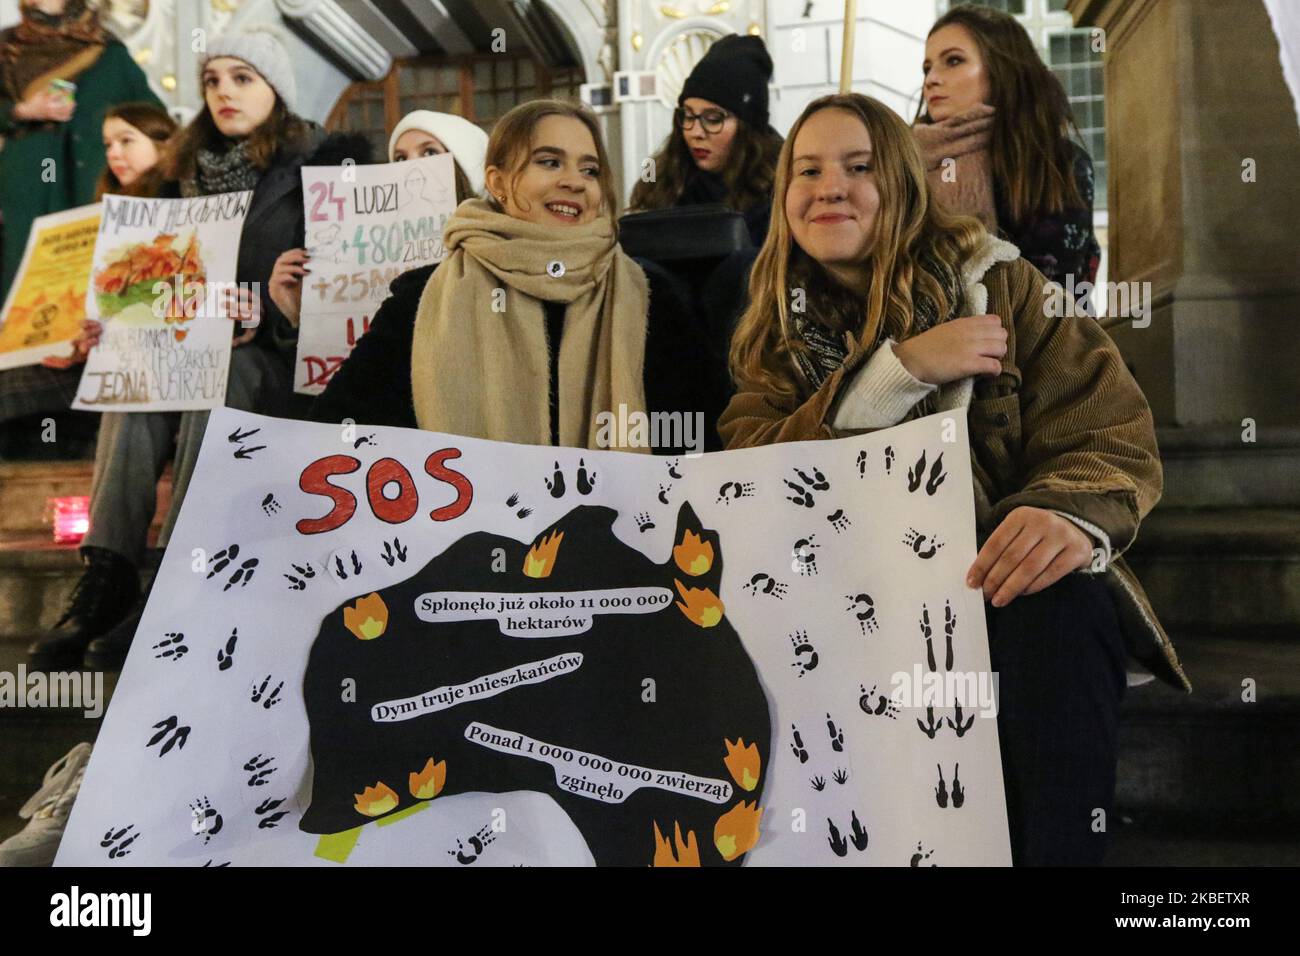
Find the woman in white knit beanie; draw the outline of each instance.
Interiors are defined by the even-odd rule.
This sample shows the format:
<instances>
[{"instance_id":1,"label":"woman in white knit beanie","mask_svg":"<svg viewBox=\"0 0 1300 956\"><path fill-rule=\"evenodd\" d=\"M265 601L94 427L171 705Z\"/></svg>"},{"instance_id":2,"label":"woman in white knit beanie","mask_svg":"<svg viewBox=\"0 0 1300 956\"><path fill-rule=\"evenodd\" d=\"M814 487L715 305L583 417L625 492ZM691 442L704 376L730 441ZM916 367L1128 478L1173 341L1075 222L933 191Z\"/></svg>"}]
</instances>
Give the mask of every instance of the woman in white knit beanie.
<instances>
[{"instance_id":1,"label":"woman in white knit beanie","mask_svg":"<svg viewBox=\"0 0 1300 956\"><path fill-rule=\"evenodd\" d=\"M388 151L389 162L396 162L444 153L452 153L455 167L456 200L457 204L482 193L484 182L484 168L488 137L484 131L473 123L457 115L426 110L415 110L403 117L394 128L390 136Z\"/></svg>"}]
</instances>

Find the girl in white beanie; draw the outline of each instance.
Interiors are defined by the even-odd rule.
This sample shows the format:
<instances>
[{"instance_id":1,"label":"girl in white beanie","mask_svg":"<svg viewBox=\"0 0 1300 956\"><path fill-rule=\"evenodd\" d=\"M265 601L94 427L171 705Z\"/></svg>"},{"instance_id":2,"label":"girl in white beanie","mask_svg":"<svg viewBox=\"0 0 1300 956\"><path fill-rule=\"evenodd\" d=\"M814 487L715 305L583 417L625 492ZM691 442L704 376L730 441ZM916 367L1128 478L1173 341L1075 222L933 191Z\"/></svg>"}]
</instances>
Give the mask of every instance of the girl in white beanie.
<instances>
[{"instance_id":1,"label":"girl in white beanie","mask_svg":"<svg viewBox=\"0 0 1300 956\"><path fill-rule=\"evenodd\" d=\"M456 199L458 203L481 194L484 184L484 169L488 138L487 134L475 124L457 115L426 110L415 110L403 117L394 128L390 136L388 151L389 162L397 162L450 152L453 157L455 168Z\"/></svg>"}]
</instances>

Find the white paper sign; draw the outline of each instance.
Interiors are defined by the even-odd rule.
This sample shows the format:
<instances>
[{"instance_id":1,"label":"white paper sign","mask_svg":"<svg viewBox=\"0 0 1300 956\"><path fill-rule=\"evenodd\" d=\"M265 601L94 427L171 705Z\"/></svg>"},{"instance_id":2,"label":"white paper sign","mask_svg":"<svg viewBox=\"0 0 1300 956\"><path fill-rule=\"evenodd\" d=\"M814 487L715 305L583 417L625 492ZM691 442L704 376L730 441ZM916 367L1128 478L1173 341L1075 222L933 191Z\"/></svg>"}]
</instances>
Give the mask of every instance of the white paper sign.
<instances>
[{"instance_id":1,"label":"white paper sign","mask_svg":"<svg viewBox=\"0 0 1300 956\"><path fill-rule=\"evenodd\" d=\"M219 304L223 290L234 290L241 231L253 194L249 191L176 199L152 199L105 195L86 302L86 314L105 323L102 337L88 358L72 408L93 411L172 411L215 408L224 405L232 336L236 330Z\"/></svg>"},{"instance_id":2,"label":"white paper sign","mask_svg":"<svg viewBox=\"0 0 1300 956\"><path fill-rule=\"evenodd\" d=\"M302 307L295 374L295 392L319 394L368 327L373 314L388 295L388 284L403 272L441 261L445 254L441 236L446 222L455 208L454 161L449 153L399 163L302 168L305 224L310 274L303 277Z\"/></svg>"},{"instance_id":3,"label":"white paper sign","mask_svg":"<svg viewBox=\"0 0 1300 956\"><path fill-rule=\"evenodd\" d=\"M549 865L1009 865L1010 852L982 596L963 582L977 549L965 416L933 416L869 435L678 458L499 443L427 432L291 422L223 409L213 413L195 474L58 853L60 865Z\"/></svg>"}]
</instances>

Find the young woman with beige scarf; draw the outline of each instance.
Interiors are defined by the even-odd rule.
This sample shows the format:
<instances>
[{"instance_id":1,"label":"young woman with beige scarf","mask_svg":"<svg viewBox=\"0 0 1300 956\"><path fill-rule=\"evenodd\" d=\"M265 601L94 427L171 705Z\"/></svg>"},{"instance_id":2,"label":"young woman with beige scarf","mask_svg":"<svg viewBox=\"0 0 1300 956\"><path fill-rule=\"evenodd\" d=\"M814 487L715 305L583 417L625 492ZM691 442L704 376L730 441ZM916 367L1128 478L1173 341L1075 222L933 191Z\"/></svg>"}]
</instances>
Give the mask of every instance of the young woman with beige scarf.
<instances>
[{"instance_id":1,"label":"young woman with beige scarf","mask_svg":"<svg viewBox=\"0 0 1300 956\"><path fill-rule=\"evenodd\" d=\"M977 217L989 232L1009 240L1048 279L1067 287L1095 281L1101 251L1093 230L1094 173L1091 157L1069 135L1074 124L1070 103L1060 82L1043 62L1023 26L1009 14L979 6L957 6L936 21L927 38L925 50L923 100L913 126L934 195L950 212Z\"/></svg>"},{"instance_id":2,"label":"young woman with beige scarf","mask_svg":"<svg viewBox=\"0 0 1300 956\"><path fill-rule=\"evenodd\" d=\"M390 424L523 443L599 448L600 413L671 412L702 413L710 435L725 395L725 369L711 367L698 322L668 276L651 264L634 262L618 247L614 219L617 208L609 162L594 116L578 104L539 99L520 105L499 120L488 144L485 181L488 198L463 201L445 229L446 259L438 266L415 270L396 279L368 331L316 402L312 415L316 420ZM652 449L677 454L686 447Z\"/></svg>"},{"instance_id":3,"label":"young woman with beige scarf","mask_svg":"<svg viewBox=\"0 0 1300 956\"><path fill-rule=\"evenodd\" d=\"M984 592L993 671L999 675L998 720L1013 858L1017 864L1095 864L1101 862L1106 834L1095 826L1097 808L1109 813L1115 780L1118 714L1130 654L1176 687L1189 688L1169 641L1120 555L1160 496L1163 476L1148 404L1111 341L1091 318L1046 318L1042 308L1042 277L1010 243L992 237L972 218L950 216L931 200L920 155L905 123L879 101L849 93L810 103L789 134L778 165L771 227L750 279L750 303L732 343L731 363L738 390L718 425L728 449L858 434L940 411L964 412L969 424L979 550L965 583ZM789 308L796 287L806 291L804 312Z\"/></svg>"}]
</instances>

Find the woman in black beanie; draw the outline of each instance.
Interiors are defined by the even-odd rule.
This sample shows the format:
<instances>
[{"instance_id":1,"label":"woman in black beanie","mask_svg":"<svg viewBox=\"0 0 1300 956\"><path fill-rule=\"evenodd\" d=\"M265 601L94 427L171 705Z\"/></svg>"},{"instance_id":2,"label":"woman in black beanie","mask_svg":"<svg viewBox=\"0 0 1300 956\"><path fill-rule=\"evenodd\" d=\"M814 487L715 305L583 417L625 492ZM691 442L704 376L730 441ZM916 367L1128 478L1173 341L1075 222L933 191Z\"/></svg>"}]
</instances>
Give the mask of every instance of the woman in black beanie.
<instances>
[{"instance_id":1,"label":"woman in black beanie","mask_svg":"<svg viewBox=\"0 0 1300 956\"><path fill-rule=\"evenodd\" d=\"M638 182L628 204L633 211L720 202L744 214L754 245L761 246L767 231L776 161L784 139L769 125L768 86L774 66L762 40L756 36L728 35L715 42L687 77L674 112L674 129L654 157L654 180Z\"/></svg>"}]
</instances>

